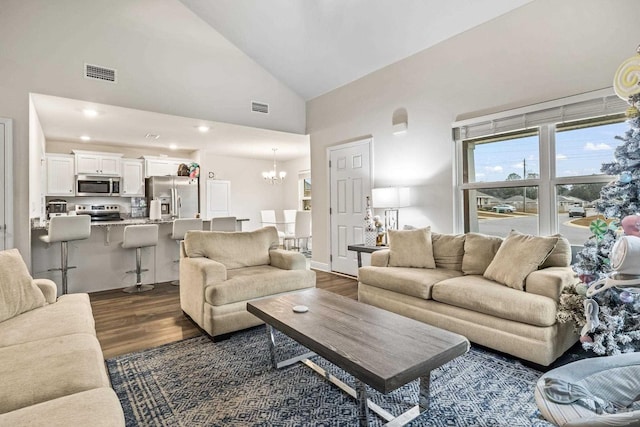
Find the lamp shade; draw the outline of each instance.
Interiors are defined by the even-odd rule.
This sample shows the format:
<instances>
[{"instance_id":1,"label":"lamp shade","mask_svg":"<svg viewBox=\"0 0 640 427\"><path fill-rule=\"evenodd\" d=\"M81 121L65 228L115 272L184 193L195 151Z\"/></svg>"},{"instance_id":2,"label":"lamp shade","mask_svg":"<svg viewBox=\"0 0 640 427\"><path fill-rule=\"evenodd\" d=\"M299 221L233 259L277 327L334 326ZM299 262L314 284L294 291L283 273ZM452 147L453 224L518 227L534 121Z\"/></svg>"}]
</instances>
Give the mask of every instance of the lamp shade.
<instances>
[{"instance_id":1,"label":"lamp shade","mask_svg":"<svg viewBox=\"0 0 640 427\"><path fill-rule=\"evenodd\" d=\"M398 208L410 206L410 187L386 187L384 188L374 188L372 191L372 206L375 208Z\"/></svg>"}]
</instances>

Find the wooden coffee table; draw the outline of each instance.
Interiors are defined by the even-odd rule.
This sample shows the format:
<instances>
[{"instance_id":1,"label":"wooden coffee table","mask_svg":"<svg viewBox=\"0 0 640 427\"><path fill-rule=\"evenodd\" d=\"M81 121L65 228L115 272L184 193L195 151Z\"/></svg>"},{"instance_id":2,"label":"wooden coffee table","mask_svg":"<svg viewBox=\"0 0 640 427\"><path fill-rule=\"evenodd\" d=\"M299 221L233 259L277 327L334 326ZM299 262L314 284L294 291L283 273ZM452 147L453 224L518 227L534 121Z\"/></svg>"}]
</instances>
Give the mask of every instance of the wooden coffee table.
<instances>
[{"instance_id":1,"label":"wooden coffee table","mask_svg":"<svg viewBox=\"0 0 640 427\"><path fill-rule=\"evenodd\" d=\"M428 409L430 374L432 370L467 352L469 348L469 342L465 337L335 294L315 288L304 291L248 302L246 309L266 323L270 350L274 367L279 368L301 361L357 399L359 426L368 426L368 409L372 410L391 426L404 425ZM384 395L418 378L420 379L418 405L397 417L368 400L365 383ZM277 355L278 351L272 328L276 328L312 351L290 359L279 361ZM344 383L307 358L315 354L319 355L357 378L355 390ZM301 305L309 307L306 313L295 313L293 307Z\"/></svg>"}]
</instances>

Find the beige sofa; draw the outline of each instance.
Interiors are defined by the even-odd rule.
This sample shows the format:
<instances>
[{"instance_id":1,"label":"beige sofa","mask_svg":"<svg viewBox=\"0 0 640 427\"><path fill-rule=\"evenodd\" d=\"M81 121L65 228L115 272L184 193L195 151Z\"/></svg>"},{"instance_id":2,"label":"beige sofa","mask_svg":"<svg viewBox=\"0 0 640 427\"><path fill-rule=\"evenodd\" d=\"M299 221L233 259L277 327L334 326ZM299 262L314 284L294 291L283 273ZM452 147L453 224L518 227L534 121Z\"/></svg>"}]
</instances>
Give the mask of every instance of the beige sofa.
<instances>
[{"instance_id":1,"label":"beige sofa","mask_svg":"<svg viewBox=\"0 0 640 427\"><path fill-rule=\"evenodd\" d=\"M46 279L32 279L17 250L0 251L0 426L125 426L124 415L117 396L110 386L101 348L96 337L90 302L87 294L70 294L56 298L56 284Z\"/></svg>"},{"instance_id":2,"label":"beige sofa","mask_svg":"<svg viewBox=\"0 0 640 427\"><path fill-rule=\"evenodd\" d=\"M315 272L307 269L305 257L299 253L278 249L278 234L275 227L267 227L249 232L188 231L181 246L180 273L180 301L182 310L198 325L211 336L221 335L258 325L264 322L246 311L246 303L252 300L315 287Z\"/></svg>"},{"instance_id":3,"label":"beige sofa","mask_svg":"<svg viewBox=\"0 0 640 427\"><path fill-rule=\"evenodd\" d=\"M556 312L560 294L565 286L578 281L570 266L571 249L567 240L558 236L535 238L514 232L506 239L474 233L463 235L450 235L431 233L417 245L400 232L390 232L390 248L372 253L371 265L359 269L358 297L360 301L422 321L463 335L473 342L547 367L578 340L573 324L556 322ZM426 258L430 261L419 265L422 258ZM545 247L539 248L538 242L544 242ZM429 246L427 251L420 246Z\"/></svg>"}]
</instances>

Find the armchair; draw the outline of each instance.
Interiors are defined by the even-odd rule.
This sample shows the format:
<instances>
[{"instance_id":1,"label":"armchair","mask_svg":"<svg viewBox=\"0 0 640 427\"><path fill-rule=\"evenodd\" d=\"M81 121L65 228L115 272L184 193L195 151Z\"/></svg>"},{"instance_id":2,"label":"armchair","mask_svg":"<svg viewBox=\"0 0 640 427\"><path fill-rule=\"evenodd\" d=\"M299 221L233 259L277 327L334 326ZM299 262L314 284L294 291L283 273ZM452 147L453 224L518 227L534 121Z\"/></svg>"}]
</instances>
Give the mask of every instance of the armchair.
<instances>
[{"instance_id":1,"label":"armchair","mask_svg":"<svg viewBox=\"0 0 640 427\"><path fill-rule=\"evenodd\" d=\"M307 269L305 257L301 254L278 249L278 233L275 227L267 227L249 232L188 231L182 244L180 263L180 301L182 310L199 326L213 337L258 325L264 323L246 310L246 302L256 299L315 287L315 272Z\"/></svg>"}]
</instances>

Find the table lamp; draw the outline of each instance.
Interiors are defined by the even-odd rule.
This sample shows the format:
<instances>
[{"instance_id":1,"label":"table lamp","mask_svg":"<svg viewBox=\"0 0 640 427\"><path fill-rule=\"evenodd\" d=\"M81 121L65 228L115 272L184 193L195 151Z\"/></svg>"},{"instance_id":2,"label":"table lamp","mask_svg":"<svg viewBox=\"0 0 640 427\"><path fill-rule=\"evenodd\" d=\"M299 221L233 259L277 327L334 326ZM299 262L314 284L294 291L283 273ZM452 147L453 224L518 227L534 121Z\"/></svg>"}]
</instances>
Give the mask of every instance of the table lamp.
<instances>
[{"instance_id":1,"label":"table lamp","mask_svg":"<svg viewBox=\"0 0 640 427\"><path fill-rule=\"evenodd\" d=\"M385 230L394 229L392 230L398 229L399 208L410 206L410 187L385 187L383 188L374 188L372 191L372 204L373 208L379 208L384 209L385 215Z\"/></svg>"}]
</instances>

